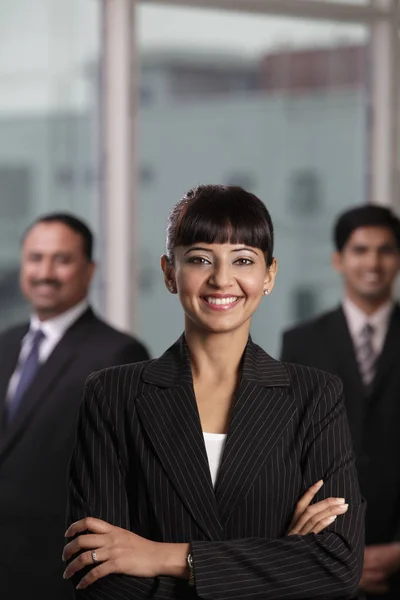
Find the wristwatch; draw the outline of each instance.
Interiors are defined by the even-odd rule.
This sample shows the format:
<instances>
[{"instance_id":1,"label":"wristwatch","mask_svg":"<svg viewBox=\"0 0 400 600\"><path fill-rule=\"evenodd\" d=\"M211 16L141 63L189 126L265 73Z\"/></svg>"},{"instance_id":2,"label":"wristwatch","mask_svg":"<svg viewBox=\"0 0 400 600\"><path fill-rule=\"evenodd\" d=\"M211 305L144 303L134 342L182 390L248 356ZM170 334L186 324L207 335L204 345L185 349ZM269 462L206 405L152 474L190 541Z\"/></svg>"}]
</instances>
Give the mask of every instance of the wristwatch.
<instances>
[{"instance_id":1,"label":"wristwatch","mask_svg":"<svg viewBox=\"0 0 400 600\"><path fill-rule=\"evenodd\" d=\"M195 584L194 566L192 554L190 552L187 557L187 562L189 569L189 582L188 580L189 586L194 586Z\"/></svg>"}]
</instances>

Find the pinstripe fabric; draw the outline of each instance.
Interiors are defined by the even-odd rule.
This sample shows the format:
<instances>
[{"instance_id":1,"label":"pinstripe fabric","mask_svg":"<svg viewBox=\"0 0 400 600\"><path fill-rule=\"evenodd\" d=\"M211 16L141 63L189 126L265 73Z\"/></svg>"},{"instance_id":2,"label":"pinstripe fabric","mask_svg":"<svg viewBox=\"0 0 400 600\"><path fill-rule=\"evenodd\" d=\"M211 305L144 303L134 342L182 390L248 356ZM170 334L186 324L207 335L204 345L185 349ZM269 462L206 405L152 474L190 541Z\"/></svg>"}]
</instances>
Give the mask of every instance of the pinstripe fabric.
<instances>
[{"instance_id":1,"label":"pinstripe fabric","mask_svg":"<svg viewBox=\"0 0 400 600\"><path fill-rule=\"evenodd\" d=\"M232 417L214 492L193 389L190 363L185 341L183 337L159 359L105 370L91 376L87 383L69 475L69 523L88 515L100 518L156 541L191 543L196 581L195 592L185 582L166 577L150 579L113 575L76 594L78 598L108 600L175 599L203 598L212 600L346 598L355 592L361 574L364 530L364 508L359 492L339 379L324 372L275 361L249 339L244 356L241 379L232 413ZM285 536L296 502L308 487L321 478L326 481L317 498L343 495L350 504L349 511L320 535Z\"/></svg>"}]
</instances>

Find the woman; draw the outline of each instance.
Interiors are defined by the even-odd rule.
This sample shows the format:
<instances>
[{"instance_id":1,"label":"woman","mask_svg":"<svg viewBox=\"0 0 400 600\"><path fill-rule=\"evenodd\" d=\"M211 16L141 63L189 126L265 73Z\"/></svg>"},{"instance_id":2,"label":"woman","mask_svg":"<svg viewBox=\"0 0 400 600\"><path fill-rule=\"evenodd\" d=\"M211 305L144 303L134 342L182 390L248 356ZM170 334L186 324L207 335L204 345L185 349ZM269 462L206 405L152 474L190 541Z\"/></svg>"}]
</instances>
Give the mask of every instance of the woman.
<instances>
[{"instance_id":1,"label":"woman","mask_svg":"<svg viewBox=\"0 0 400 600\"><path fill-rule=\"evenodd\" d=\"M161 258L166 286L171 293L178 294L185 316L185 331L181 339L157 360L105 370L89 377L81 410L77 438L70 468L68 538L73 538L64 549L64 560L70 561L64 574L78 585L78 597L107 600L196 598L221 599L349 598L356 590L361 573L364 508L359 493L339 380L323 372L275 361L249 339L250 321L263 296L272 292L278 265L273 257L273 226L267 209L257 197L237 187L201 186L187 193L170 214L167 233L167 254ZM309 505L314 496L319 502Z\"/></svg>"}]
</instances>

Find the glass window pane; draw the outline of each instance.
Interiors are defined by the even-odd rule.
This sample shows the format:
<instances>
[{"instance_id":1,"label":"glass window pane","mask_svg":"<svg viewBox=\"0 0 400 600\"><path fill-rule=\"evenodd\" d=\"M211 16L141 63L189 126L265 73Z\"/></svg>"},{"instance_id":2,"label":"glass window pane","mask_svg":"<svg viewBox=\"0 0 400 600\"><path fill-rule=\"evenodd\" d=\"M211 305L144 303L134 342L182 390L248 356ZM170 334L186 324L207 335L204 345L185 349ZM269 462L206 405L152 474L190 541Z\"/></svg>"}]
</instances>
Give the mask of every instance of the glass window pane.
<instances>
[{"instance_id":1,"label":"glass window pane","mask_svg":"<svg viewBox=\"0 0 400 600\"><path fill-rule=\"evenodd\" d=\"M33 10L31 0L15 0L2 4L0 11L0 188L1 192L0 215L0 328L25 317L28 309L19 291L18 279L19 263L19 240L26 226L41 213L53 211L70 211L86 219L94 229L98 231L99 213L99 200L97 166L97 131L98 93L97 76L99 49L99 3L88 0L42 0L36 3Z\"/></svg>"},{"instance_id":2,"label":"glass window pane","mask_svg":"<svg viewBox=\"0 0 400 600\"><path fill-rule=\"evenodd\" d=\"M332 221L340 210L366 200L368 141L367 47L369 30L364 26L212 11L146 5L140 8L138 25L141 61L141 94L139 144L139 236L141 265L139 319L141 335L149 344L154 355L160 353L183 329L183 320L177 298L166 293L159 267L159 257L164 248L165 225L168 211L188 188L199 183L239 184L260 196L270 209L276 228L276 254L280 267L276 287L270 297L264 299L254 320L253 337L266 349L277 356L282 330L290 324L331 306L339 297L340 285L330 265Z\"/></svg>"}]
</instances>

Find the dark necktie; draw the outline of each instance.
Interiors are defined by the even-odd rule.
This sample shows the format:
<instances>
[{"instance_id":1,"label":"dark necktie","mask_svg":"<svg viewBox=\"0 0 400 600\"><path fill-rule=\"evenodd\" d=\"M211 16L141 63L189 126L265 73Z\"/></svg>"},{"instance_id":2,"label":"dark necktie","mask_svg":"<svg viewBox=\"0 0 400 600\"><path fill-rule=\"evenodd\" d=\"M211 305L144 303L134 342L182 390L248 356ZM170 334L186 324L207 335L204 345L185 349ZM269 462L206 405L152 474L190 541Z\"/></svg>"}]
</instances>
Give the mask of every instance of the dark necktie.
<instances>
[{"instance_id":1,"label":"dark necktie","mask_svg":"<svg viewBox=\"0 0 400 600\"><path fill-rule=\"evenodd\" d=\"M20 373L20 377L16 388L8 403L7 418L8 423L13 420L17 412L24 394L27 389L33 380L37 372L40 365L39 356L39 352L41 343L45 337L44 333L39 328L34 335L29 353L24 362Z\"/></svg>"},{"instance_id":2,"label":"dark necktie","mask_svg":"<svg viewBox=\"0 0 400 600\"><path fill-rule=\"evenodd\" d=\"M376 361L377 357L372 342L374 331L374 327L367 323L363 328L360 335L359 342L356 350L357 358L361 376L364 384L367 389L369 388L375 375L376 367Z\"/></svg>"}]
</instances>

